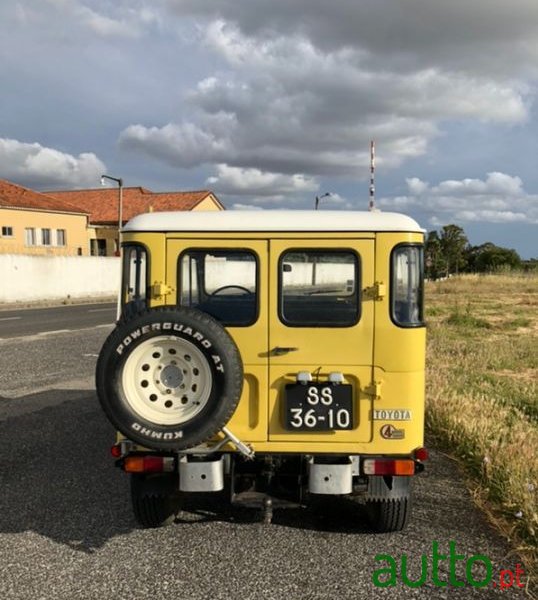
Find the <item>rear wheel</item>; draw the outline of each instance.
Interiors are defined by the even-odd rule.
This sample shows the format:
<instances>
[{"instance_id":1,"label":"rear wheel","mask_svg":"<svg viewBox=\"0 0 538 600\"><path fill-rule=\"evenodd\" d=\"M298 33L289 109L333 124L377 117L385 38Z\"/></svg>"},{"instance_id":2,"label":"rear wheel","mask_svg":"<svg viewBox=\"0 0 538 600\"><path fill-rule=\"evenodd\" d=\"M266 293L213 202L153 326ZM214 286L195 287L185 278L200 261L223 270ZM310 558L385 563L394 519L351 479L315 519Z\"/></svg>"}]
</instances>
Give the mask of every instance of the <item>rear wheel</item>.
<instances>
[{"instance_id":1,"label":"rear wheel","mask_svg":"<svg viewBox=\"0 0 538 600\"><path fill-rule=\"evenodd\" d=\"M131 497L133 510L136 521L144 528L156 528L172 524L180 508L177 474L155 475L151 476L131 474Z\"/></svg>"},{"instance_id":2,"label":"rear wheel","mask_svg":"<svg viewBox=\"0 0 538 600\"><path fill-rule=\"evenodd\" d=\"M382 533L395 532L403 530L407 526L411 511L411 500L409 496L404 498L379 501L370 501L366 503L370 523L375 531Z\"/></svg>"}]
</instances>

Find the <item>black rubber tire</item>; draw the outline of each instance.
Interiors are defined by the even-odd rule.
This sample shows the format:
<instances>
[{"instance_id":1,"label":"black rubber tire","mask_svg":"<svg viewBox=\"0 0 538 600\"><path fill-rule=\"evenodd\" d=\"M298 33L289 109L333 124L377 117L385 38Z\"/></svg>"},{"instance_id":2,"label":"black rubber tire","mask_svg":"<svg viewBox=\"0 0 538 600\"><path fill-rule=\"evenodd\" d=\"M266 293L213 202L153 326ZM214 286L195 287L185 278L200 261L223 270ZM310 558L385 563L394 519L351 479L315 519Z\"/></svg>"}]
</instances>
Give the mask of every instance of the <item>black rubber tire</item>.
<instances>
[{"instance_id":1,"label":"black rubber tire","mask_svg":"<svg viewBox=\"0 0 538 600\"><path fill-rule=\"evenodd\" d=\"M150 449L173 451L183 450L207 441L225 426L235 411L242 391L243 379L242 361L236 345L223 326L210 316L200 311L184 307L160 307L137 315L128 320L120 321L105 341L97 362L96 373L96 387L99 400L104 411L113 425L130 440ZM173 336L190 343L202 354L211 375L209 396L200 412L191 418L180 423L165 424L152 422L138 414L126 398L122 383L122 372L127 359L138 346L157 336Z\"/></svg>"},{"instance_id":2,"label":"black rubber tire","mask_svg":"<svg viewBox=\"0 0 538 600\"><path fill-rule=\"evenodd\" d=\"M385 533L402 531L406 526L409 520L411 512L411 497L394 499L379 501L368 501L366 505L369 520L372 527L377 533Z\"/></svg>"},{"instance_id":3,"label":"black rubber tire","mask_svg":"<svg viewBox=\"0 0 538 600\"><path fill-rule=\"evenodd\" d=\"M178 476L174 474L155 475L149 476L138 474L131 474L131 497L134 516L138 524L144 528L155 528L165 526L173 523L180 508Z\"/></svg>"}]
</instances>

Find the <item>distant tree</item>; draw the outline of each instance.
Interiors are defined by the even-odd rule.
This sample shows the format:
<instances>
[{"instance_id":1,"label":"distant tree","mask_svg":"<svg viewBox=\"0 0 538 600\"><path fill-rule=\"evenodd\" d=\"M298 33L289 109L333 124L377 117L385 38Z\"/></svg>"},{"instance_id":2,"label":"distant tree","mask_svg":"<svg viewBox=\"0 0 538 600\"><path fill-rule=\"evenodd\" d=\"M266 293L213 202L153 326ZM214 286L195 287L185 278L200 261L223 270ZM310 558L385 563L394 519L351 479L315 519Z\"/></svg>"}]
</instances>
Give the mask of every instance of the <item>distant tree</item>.
<instances>
[{"instance_id":1,"label":"distant tree","mask_svg":"<svg viewBox=\"0 0 538 600\"><path fill-rule=\"evenodd\" d=\"M440 241L443 254L446 264L446 276L454 273L458 274L466 266L466 250L468 246L468 240L462 228L454 224L450 224L442 227Z\"/></svg>"},{"instance_id":2,"label":"distant tree","mask_svg":"<svg viewBox=\"0 0 538 600\"><path fill-rule=\"evenodd\" d=\"M521 258L515 250L496 246L491 244L478 254L475 261L475 270L479 272L489 272L498 270L504 268L516 269L521 268L522 264Z\"/></svg>"},{"instance_id":3,"label":"distant tree","mask_svg":"<svg viewBox=\"0 0 538 600\"><path fill-rule=\"evenodd\" d=\"M446 272L446 263L441 245L441 241L436 230L428 232L425 244L425 274L428 279L436 280L443 274Z\"/></svg>"},{"instance_id":4,"label":"distant tree","mask_svg":"<svg viewBox=\"0 0 538 600\"><path fill-rule=\"evenodd\" d=\"M480 245L474 246L468 246L466 250L466 270L470 272L476 272L477 270L476 262L480 254L488 250L496 247L493 243L489 242Z\"/></svg>"},{"instance_id":5,"label":"distant tree","mask_svg":"<svg viewBox=\"0 0 538 600\"><path fill-rule=\"evenodd\" d=\"M538 258L533 258L526 260L522 261L522 267L524 271L529 272L534 272L534 271L538 272Z\"/></svg>"}]
</instances>

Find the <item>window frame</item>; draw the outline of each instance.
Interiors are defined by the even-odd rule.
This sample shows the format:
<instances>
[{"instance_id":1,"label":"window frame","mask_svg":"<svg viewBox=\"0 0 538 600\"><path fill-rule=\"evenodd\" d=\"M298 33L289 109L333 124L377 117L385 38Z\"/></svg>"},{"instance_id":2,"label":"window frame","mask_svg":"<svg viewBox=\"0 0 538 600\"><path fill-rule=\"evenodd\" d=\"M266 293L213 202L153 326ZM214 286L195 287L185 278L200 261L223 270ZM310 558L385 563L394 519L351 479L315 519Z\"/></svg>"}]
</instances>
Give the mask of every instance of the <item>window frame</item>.
<instances>
[{"instance_id":1,"label":"window frame","mask_svg":"<svg viewBox=\"0 0 538 600\"><path fill-rule=\"evenodd\" d=\"M261 280L260 275L260 258L258 254L254 249L246 247L229 248L215 247L207 247L190 247L183 250L178 256L176 272L177 292L176 302L177 306L185 306L181 304L182 289L181 285L182 281L182 262L184 257L190 253L221 253L236 254L242 252L249 254L254 258L255 268L255 313L254 318L251 322L238 324L234 323L230 324L216 319L223 327L233 327L244 328L253 326L259 321L260 315L260 284ZM202 282L203 287L202 291L204 295L208 295L204 282Z\"/></svg>"},{"instance_id":2,"label":"window frame","mask_svg":"<svg viewBox=\"0 0 538 600\"><path fill-rule=\"evenodd\" d=\"M0 231L1 237L6 238L13 238L14 236L14 230L13 226L2 225ZM3 233L5 229L6 233Z\"/></svg>"},{"instance_id":3,"label":"window frame","mask_svg":"<svg viewBox=\"0 0 538 600\"><path fill-rule=\"evenodd\" d=\"M389 303L389 313L392 323L396 326L403 329L411 329L422 328L426 326L424 315L424 243L412 242L403 242L395 245L392 249L390 255L390 280ZM396 253L403 248L417 248L420 250L419 291L418 297L419 305L419 321L415 323L400 322L396 317L395 312L395 277L396 273L395 258Z\"/></svg>"},{"instance_id":4,"label":"window frame","mask_svg":"<svg viewBox=\"0 0 538 600\"><path fill-rule=\"evenodd\" d=\"M362 315L362 257L355 249L339 247L337 248L302 247L296 248L290 247L280 254L278 261L278 317L281 323L287 327L300 328L313 328L342 329L354 327L361 321ZM355 289L357 311L355 321L343 324L333 323L327 323L321 324L311 321L300 323L291 322L286 319L283 310L284 299L283 288L283 270L284 256L296 252L324 254L342 254L347 253L352 255L355 259L354 269L356 286Z\"/></svg>"},{"instance_id":5,"label":"window frame","mask_svg":"<svg viewBox=\"0 0 538 600\"><path fill-rule=\"evenodd\" d=\"M132 302L142 301L149 309L150 289L150 259L151 255L149 249L146 245L139 242L129 242L122 244L121 265L121 288L120 292L121 296L121 304L122 310L129 304ZM126 301L128 294L128 290L127 271L126 267L128 254L132 249L145 253L146 261L146 279L144 288L145 294L145 298L133 298L132 300ZM137 285L140 284L140 270L138 267L136 275L136 281Z\"/></svg>"},{"instance_id":6,"label":"window frame","mask_svg":"<svg viewBox=\"0 0 538 600\"><path fill-rule=\"evenodd\" d=\"M56 246L59 247L66 247L67 245L67 233L66 229L56 229ZM60 232L62 237L63 238L61 244L60 241Z\"/></svg>"},{"instance_id":7,"label":"window frame","mask_svg":"<svg viewBox=\"0 0 538 600\"><path fill-rule=\"evenodd\" d=\"M51 228L41 228L40 232L41 242L40 246L45 246L47 247L52 246L52 232ZM46 232L48 232L48 241L46 242L45 243L44 234Z\"/></svg>"},{"instance_id":8,"label":"window frame","mask_svg":"<svg viewBox=\"0 0 538 600\"><path fill-rule=\"evenodd\" d=\"M37 232L35 227L26 227L25 230L25 246L28 247L34 247L38 245L37 242ZM32 237L31 243L29 243L28 237Z\"/></svg>"}]
</instances>

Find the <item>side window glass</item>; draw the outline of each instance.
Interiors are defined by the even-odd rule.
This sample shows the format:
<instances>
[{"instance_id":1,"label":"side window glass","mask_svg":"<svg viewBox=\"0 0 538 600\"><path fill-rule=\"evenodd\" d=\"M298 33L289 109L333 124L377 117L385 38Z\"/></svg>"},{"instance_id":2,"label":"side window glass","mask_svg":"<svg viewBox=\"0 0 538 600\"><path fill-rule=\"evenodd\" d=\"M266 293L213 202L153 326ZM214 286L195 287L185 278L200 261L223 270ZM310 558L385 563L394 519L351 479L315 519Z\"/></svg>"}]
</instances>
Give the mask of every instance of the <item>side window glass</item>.
<instances>
[{"instance_id":1,"label":"side window glass","mask_svg":"<svg viewBox=\"0 0 538 600\"><path fill-rule=\"evenodd\" d=\"M182 254L179 263L179 272L180 292L178 296L180 305L194 307L209 314L227 326L250 326L257 320L258 306L257 263L256 256L250 251L235 251L213 250L190 250Z\"/></svg>"},{"instance_id":2,"label":"side window glass","mask_svg":"<svg viewBox=\"0 0 538 600\"><path fill-rule=\"evenodd\" d=\"M124 311L129 306L129 311L139 312L145 308L147 303L148 261L147 253L144 247L137 245L126 245L123 249L122 293L122 302L124 305Z\"/></svg>"},{"instance_id":3,"label":"side window glass","mask_svg":"<svg viewBox=\"0 0 538 600\"><path fill-rule=\"evenodd\" d=\"M285 252L280 258L280 319L289 326L328 327L344 327L356 324L360 316L359 288L359 257L352 251L334 251L316 250L300 251Z\"/></svg>"},{"instance_id":4,"label":"side window glass","mask_svg":"<svg viewBox=\"0 0 538 600\"><path fill-rule=\"evenodd\" d=\"M391 314L392 319L397 325L410 327L423 325L423 246L409 245L399 245L392 251Z\"/></svg>"}]
</instances>

